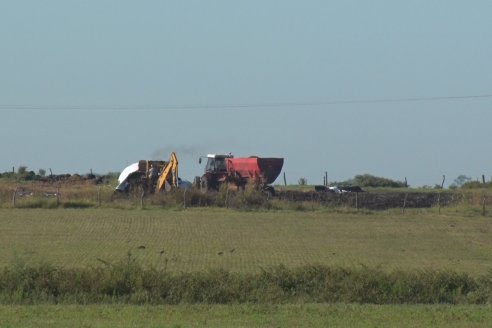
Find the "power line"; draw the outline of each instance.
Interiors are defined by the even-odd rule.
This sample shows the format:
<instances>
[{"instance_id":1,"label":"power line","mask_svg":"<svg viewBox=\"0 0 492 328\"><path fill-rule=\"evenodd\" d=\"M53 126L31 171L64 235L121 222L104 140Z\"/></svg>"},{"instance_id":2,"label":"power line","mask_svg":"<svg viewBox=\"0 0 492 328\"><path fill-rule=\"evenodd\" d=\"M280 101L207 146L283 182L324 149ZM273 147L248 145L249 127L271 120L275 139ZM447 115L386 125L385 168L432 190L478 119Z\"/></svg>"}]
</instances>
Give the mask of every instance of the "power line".
<instances>
[{"instance_id":1,"label":"power line","mask_svg":"<svg viewBox=\"0 0 492 328\"><path fill-rule=\"evenodd\" d=\"M16 110L29 111L136 111L140 110L153 111L167 111L190 110L237 110L267 108L300 107L314 107L358 104L362 105L369 104L402 103L444 101L450 101L475 99L492 98L492 94L484 94L480 95L450 96L421 97L407 98L387 98L373 99L351 100L329 101L303 102L283 102L232 104L214 104L192 105L177 105L145 106L141 105L131 106L63 106L58 105L54 106L24 105L0 105L0 111L12 111Z\"/></svg>"}]
</instances>

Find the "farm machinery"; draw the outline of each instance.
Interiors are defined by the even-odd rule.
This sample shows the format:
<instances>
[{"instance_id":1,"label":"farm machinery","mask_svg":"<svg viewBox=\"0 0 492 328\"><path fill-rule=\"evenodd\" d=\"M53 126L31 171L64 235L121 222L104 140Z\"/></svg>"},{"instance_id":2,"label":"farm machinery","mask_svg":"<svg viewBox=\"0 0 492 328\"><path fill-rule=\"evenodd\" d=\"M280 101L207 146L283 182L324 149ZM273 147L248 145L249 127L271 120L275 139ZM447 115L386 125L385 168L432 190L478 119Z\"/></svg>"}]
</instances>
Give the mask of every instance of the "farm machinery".
<instances>
[{"instance_id":1,"label":"farm machinery","mask_svg":"<svg viewBox=\"0 0 492 328\"><path fill-rule=\"evenodd\" d=\"M236 158L231 154L224 155L216 154L210 154L199 158L199 163L202 163L202 158L206 158L207 162L205 166L204 174L200 177L195 177L195 185L200 187L202 191L217 190L224 184L227 184L229 188L236 189L244 189L247 184L252 184L258 189L266 192L272 195L275 193L274 189L271 185L279 175L283 166L284 158L263 158L254 156L243 158Z\"/></svg>"},{"instance_id":2,"label":"farm machinery","mask_svg":"<svg viewBox=\"0 0 492 328\"><path fill-rule=\"evenodd\" d=\"M115 190L121 192L128 192L132 190L142 190L150 193L159 192L163 190L171 190L180 187L180 182L182 183L178 177L178 161L175 153L172 152L168 161L152 160L142 160L127 167L122 171L118 179L119 183Z\"/></svg>"}]
</instances>

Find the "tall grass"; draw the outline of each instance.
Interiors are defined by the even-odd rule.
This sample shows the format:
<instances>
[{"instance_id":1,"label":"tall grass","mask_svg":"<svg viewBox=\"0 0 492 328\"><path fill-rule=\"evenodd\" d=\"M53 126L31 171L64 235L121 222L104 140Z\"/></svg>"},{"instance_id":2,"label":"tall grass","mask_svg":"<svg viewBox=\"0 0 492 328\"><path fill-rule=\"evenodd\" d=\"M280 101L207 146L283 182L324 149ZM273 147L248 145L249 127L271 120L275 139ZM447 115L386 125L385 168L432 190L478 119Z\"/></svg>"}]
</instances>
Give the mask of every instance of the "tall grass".
<instances>
[{"instance_id":1,"label":"tall grass","mask_svg":"<svg viewBox=\"0 0 492 328\"><path fill-rule=\"evenodd\" d=\"M275 203L271 202L268 195L249 186L244 190L240 191L233 191L228 189L226 185L223 185L218 192L213 192L205 193L196 189L190 189L185 191L179 190L171 192L155 194L145 200L147 204L170 208L201 207L208 207L210 206L243 210L263 210L273 208Z\"/></svg>"},{"instance_id":2,"label":"tall grass","mask_svg":"<svg viewBox=\"0 0 492 328\"><path fill-rule=\"evenodd\" d=\"M291 269L281 266L272 267L255 274L234 273L219 269L202 272L187 272L172 274L167 271L141 267L129 253L127 258L113 264L107 263L101 266L75 269L67 269L47 264L33 267L18 264L4 269L0 273L0 304L11 304L74 303L78 304L101 303L156 304L200 303L213 304L262 303L270 304L287 303L341 303L402 304L486 304L492 301L492 274L476 278L466 274L449 271L396 271L389 273L365 267L351 269L312 265Z\"/></svg>"}]
</instances>

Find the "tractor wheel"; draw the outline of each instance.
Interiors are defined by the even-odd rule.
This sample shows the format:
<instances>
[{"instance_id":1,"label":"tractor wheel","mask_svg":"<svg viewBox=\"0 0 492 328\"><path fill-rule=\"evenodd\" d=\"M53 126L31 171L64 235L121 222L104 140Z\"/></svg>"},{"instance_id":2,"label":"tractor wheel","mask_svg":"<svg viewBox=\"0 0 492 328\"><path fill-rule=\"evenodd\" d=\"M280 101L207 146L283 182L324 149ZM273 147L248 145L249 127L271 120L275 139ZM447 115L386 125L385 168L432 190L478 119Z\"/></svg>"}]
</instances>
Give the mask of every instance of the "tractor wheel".
<instances>
[{"instance_id":1,"label":"tractor wheel","mask_svg":"<svg viewBox=\"0 0 492 328\"><path fill-rule=\"evenodd\" d=\"M209 183L208 179L206 177L202 177L200 180L200 189L202 192L206 192L208 191L210 186Z\"/></svg>"}]
</instances>

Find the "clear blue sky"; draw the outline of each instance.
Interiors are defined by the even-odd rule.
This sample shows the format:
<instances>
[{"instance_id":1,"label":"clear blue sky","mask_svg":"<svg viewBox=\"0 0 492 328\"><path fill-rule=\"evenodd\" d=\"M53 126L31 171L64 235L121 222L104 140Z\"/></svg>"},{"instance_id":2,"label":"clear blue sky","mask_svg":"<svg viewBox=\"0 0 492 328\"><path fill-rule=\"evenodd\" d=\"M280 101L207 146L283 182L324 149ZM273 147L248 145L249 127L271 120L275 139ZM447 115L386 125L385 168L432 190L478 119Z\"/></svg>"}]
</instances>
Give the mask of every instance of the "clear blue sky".
<instances>
[{"instance_id":1,"label":"clear blue sky","mask_svg":"<svg viewBox=\"0 0 492 328\"><path fill-rule=\"evenodd\" d=\"M435 185L445 173L450 183L461 173L475 178L482 175L492 177L492 155L489 150L492 118L492 97L422 101L339 103L347 101L492 95L492 2L487 0L345 1L255 1L185 1L0 1L0 172L24 165L35 171L50 168L56 173L76 173L120 171L127 165L141 159L167 159L170 151L175 150L180 160L182 176L190 180L203 169L196 160L200 154L231 152L238 156L254 155L285 158L284 170L290 183L306 176L309 183L321 183L326 170L330 180L342 180L365 173L401 180L406 176L411 186Z\"/></svg>"}]
</instances>

